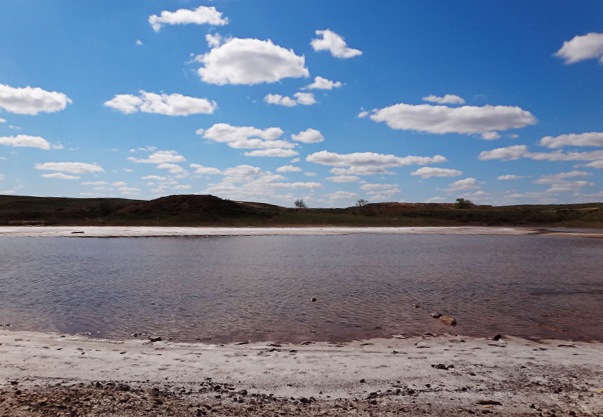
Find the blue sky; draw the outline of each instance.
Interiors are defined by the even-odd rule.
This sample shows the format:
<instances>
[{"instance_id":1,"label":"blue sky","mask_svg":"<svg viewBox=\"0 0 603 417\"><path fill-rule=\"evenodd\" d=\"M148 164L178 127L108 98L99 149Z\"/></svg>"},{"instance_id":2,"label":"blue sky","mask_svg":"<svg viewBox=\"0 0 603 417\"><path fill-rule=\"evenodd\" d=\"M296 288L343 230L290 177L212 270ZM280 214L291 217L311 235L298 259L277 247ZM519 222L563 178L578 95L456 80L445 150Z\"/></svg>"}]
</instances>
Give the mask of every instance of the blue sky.
<instances>
[{"instance_id":1,"label":"blue sky","mask_svg":"<svg viewBox=\"0 0 603 417\"><path fill-rule=\"evenodd\" d=\"M0 194L48 196L153 198L173 194L211 194L235 200L261 201L290 206L300 197L311 207L351 206L361 198L369 201L450 202L461 196L483 204L562 203L603 201L603 2L597 0L530 2L519 0L412 1L288 0L129 0L2 0L0 7Z\"/></svg>"}]
</instances>

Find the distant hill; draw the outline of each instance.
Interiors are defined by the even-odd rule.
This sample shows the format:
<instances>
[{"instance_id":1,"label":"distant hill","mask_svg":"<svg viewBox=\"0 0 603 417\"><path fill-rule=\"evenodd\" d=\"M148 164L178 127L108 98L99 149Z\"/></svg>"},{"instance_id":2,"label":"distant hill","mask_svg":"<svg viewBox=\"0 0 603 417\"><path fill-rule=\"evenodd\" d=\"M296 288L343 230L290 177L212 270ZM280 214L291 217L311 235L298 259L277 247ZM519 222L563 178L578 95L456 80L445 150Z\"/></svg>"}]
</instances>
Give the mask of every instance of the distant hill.
<instances>
[{"instance_id":1,"label":"distant hill","mask_svg":"<svg viewBox=\"0 0 603 417\"><path fill-rule=\"evenodd\" d=\"M271 210L228 200L223 199L210 195L173 195L149 201L134 203L123 208L111 215L112 219L123 221L146 221L152 223L170 223L203 224L219 222L235 222L248 219L266 219L271 217Z\"/></svg>"},{"instance_id":2,"label":"distant hill","mask_svg":"<svg viewBox=\"0 0 603 417\"><path fill-rule=\"evenodd\" d=\"M143 225L166 226L385 226L455 226L468 225L491 226L580 227L603 228L603 203L552 205L487 206L473 204L462 206L450 203L404 203L396 202L374 203L346 208L312 208L294 209L258 202L233 201L210 195L173 195L148 201L106 198L71 198L8 196L0 196L0 225Z\"/></svg>"}]
</instances>

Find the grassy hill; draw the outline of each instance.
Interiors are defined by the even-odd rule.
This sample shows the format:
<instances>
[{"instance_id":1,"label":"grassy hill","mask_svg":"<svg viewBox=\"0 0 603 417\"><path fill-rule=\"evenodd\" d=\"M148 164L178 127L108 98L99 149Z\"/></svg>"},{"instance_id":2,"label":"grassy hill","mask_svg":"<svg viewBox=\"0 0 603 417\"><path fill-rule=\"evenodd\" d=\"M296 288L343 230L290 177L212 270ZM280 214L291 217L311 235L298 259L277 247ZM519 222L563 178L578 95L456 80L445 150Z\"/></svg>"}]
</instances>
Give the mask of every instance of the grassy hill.
<instances>
[{"instance_id":1,"label":"grassy hill","mask_svg":"<svg viewBox=\"0 0 603 417\"><path fill-rule=\"evenodd\" d=\"M395 202L367 204L361 207L302 209L287 208L258 202L237 202L208 195L174 195L149 201L106 198L89 199L15 196L0 196L0 225L143 225L166 226L377 226L451 226L460 225L576 227L603 228L603 203L556 205L483 206L478 205L460 208L453 204L419 203L399 203Z\"/></svg>"}]
</instances>

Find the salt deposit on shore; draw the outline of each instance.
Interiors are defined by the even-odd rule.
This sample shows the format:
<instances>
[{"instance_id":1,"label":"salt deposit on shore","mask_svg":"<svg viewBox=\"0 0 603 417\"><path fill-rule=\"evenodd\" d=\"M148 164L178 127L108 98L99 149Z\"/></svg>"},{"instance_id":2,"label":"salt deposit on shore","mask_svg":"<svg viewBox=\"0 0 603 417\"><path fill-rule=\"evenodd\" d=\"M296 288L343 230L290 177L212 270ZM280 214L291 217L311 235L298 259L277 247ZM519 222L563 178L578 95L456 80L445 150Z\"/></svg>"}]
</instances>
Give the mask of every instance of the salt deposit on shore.
<instances>
[{"instance_id":1,"label":"salt deposit on shore","mask_svg":"<svg viewBox=\"0 0 603 417\"><path fill-rule=\"evenodd\" d=\"M542 231L532 228L504 227L476 227L472 226L454 227L288 227L276 227L272 228L260 227L151 227L144 226L136 227L105 226L105 227L90 226L0 226L0 236L27 237L145 237L162 236L166 237L177 236L259 236L282 235L336 235L359 234L431 234L454 235L524 235L538 233Z\"/></svg>"},{"instance_id":2,"label":"salt deposit on shore","mask_svg":"<svg viewBox=\"0 0 603 417\"><path fill-rule=\"evenodd\" d=\"M143 340L111 341L61 335L1 330L0 335L0 388L2 392L0 409L12 415L40 415L33 412L46 404L81 392L89 400L74 405L81 415L95 415L94 410L107 410L102 402L110 388L113 396L126 394L148 411L122 409L118 402L107 406L120 415L164 415L166 404L179 412L173 415L264 415L284 411L288 415L390 415L468 415L486 412L495 415L556 415L603 416L603 344L554 341L533 342L507 336L497 341L456 336L427 336L405 339L379 339L342 344L312 343L285 345L265 343L220 345L188 344Z\"/></svg>"}]
</instances>

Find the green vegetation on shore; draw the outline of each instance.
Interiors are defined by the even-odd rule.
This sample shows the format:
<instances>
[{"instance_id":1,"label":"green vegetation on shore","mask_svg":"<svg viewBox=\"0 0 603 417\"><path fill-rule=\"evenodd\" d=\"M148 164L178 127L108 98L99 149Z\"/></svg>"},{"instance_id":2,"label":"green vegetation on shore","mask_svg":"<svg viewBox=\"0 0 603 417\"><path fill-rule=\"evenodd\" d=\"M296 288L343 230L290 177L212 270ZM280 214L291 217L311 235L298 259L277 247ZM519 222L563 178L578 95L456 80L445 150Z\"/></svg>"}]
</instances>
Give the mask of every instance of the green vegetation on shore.
<instances>
[{"instance_id":1,"label":"green vegetation on shore","mask_svg":"<svg viewBox=\"0 0 603 417\"><path fill-rule=\"evenodd\" d=\"M468 204L438 203L369 203L347 208L287 208L263 203L230 201L209 195L174 195L149 201L108 198L83 199L71 198L13 196L0 196L0 225L32 225L163 226L389 226L530 226L603 228L603 203L551 205L488 206Z\"/></svg>"}]
</instances>

